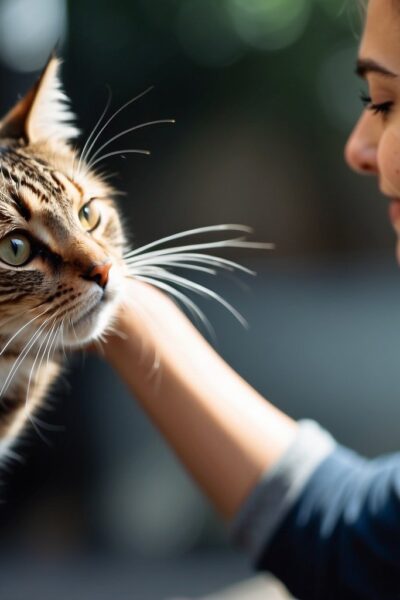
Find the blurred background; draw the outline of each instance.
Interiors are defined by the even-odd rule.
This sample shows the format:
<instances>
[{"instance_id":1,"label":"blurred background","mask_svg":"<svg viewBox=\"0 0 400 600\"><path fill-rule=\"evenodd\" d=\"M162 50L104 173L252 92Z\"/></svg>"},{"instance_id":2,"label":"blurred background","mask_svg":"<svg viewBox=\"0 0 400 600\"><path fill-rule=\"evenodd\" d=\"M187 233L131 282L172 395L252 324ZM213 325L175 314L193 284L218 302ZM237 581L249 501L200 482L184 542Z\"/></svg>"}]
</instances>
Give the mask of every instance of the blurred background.
<instances>
[{"instance_id":1,"label":"blurred background","mask_svg":"<svg viewBox=\"0 0 400 600\"><path fill-rule=\"evenodd\" d=\"M223 276L207 283L237 307L251 324L247 332L213 303L198 302L216 328L219 352L258 390L295 418L315 418L345 444L369 456L398 449L400 408L398 355L400 348L400 279L394 256L394 236L388 223L386 202L371 179L356 177L343 162L343 144L361 108L362 83L354 77L354 67L361 21L353 0L78 0L0 0L0 101L3 112L31 85L55 45L65 60L63 70L64 81L85 140L103 110L110 87L113 110L153 84L155 89L117 115L102 141L131 126L154 119L176 118L176 124L144 129L119 140L109 149L150 148L152 156L113 156L105 166L124 195L119 201L135 246L187 228L226 222L253 225L257 239L276 243L273 253L225 252L227 256L257 270L257 278L239 277L239 284ZM25 598L35 592L42 598L136 598L142 600L205 594L246 577L250 572L248 559L231 546L228 532L112 372L98 358L75 356L41 418L49 424L41 437L28 430L18 447L21 458L1 472L0 592L4 598Z\"/></svg>"}]
</instances>

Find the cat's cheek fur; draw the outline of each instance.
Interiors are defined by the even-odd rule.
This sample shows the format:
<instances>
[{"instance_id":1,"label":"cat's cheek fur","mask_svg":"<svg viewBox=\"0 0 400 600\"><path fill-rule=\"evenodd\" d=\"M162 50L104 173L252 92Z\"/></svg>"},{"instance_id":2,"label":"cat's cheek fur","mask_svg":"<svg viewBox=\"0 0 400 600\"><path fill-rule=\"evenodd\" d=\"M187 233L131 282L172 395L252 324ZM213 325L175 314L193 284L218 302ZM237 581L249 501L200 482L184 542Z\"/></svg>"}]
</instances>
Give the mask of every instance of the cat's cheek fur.
<instances>
[{"instance_id":1,"label":"cat's cheek fur","mask_svg":"<svg viewBox=\"0 0 400 600\"><path fill-rule=\"evenodd\" d=\"M116 314L118 303L117 297L114 300L110 301L105 305L100 307L87 317L84 317L81 323L77 325L73 325L66 330L64 336L64 343L71 348L79 348L101 337L106 332L108 327L112 324Z\"/></svg>"}]
</instances>

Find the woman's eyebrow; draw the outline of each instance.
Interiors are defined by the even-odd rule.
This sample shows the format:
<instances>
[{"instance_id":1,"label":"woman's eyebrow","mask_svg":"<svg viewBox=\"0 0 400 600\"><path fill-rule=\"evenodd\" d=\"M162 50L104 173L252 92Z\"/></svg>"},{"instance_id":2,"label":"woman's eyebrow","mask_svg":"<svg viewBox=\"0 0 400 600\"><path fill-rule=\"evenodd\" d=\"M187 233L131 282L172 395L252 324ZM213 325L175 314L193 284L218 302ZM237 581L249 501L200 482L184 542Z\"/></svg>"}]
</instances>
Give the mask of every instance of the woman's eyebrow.
<instances>
[{"instance_id":1,"label":"woman's eyebrow","mask_svg":"<svg viewBox=\"0 0 400 600\"><path fill-rule=\"evenodd\" d=\"M375 61L367 58L365 59L361 58L357 60L356 67L355 71L357 75L363 78L369 73L373 72L374 73L378 73L388 77L397 77L397 74L390 71Z\"/></svg>"}]
</instances>

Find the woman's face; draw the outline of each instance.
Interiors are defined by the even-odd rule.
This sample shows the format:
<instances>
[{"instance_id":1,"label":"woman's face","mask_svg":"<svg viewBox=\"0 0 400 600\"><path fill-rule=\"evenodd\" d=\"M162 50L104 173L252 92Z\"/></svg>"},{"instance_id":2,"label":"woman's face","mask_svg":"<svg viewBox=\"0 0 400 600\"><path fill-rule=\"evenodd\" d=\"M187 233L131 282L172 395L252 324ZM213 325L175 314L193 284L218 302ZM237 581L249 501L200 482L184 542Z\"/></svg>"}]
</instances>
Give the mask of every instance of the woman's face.
<instances>
[{"instance_id":1,"label":"woman's face","mask_svg":"<svg viewBox=\"0 0 400 600\"><path fill-rule=\"evenodd\" d=\"M389 207L389 215L397 236L397 260L400 265L400 0L370 0L369 2L365 27L359 51L357 73L367 81L368 91L366 102L366 107L351 133L345 148L345 157L351 168L362 174L372 174L377 176L381 192L391 200Z\"/></svg>"}]
</instances>

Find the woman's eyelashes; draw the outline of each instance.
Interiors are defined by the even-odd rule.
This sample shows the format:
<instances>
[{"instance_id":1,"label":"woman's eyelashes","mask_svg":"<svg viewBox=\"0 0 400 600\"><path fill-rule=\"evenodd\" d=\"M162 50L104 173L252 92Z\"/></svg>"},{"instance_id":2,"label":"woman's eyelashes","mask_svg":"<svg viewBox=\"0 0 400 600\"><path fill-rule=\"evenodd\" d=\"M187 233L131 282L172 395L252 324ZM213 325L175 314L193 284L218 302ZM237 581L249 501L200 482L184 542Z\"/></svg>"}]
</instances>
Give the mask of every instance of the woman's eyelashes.
<instances>
[{"instance_id":1,"label":"woman's eyelashes","mask_svg":"<svg viewBox=\"0 0 400 600\"><path fill-rule=\"evenodd\" d=\"M393 106L394 102L392 101L388 101L380 103L373 103L371 97L365 94L361 93L360 97L362 102L367 109L372 111L375 114L380 114L384 117L387 117L391 110Z\"/></svg>"}]
</instances>

